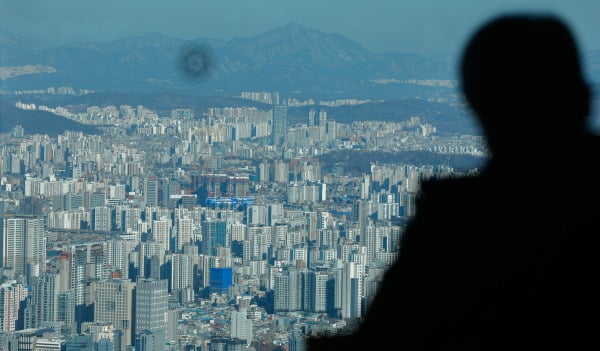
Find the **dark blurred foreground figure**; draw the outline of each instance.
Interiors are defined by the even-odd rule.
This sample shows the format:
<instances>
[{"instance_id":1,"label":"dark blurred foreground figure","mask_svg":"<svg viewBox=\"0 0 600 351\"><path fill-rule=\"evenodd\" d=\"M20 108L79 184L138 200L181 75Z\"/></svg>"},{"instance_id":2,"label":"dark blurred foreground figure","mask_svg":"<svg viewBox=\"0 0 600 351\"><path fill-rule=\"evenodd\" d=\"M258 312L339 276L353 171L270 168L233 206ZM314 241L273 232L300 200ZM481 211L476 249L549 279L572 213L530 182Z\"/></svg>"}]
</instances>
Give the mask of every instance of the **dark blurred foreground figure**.
<instances>
[{"instance_id":1,"label":"dark blurred foreground figure","mask_svg":"<svg viewBox=\"0 0 600 351\"><path fill-rule=\"evenodd\" d=\"M423 185L416 216L402 240L399 259L387 273L378 293L358 331L349 336L309 340L309 351L332 350L390 350L547 350L554 349L571 350L596 349L598 342L598 260L600 225L600 141L586 131L586 119L589 113L590 92L583 78L575 42L565 25L555 18L546 16L508 16L493 20L478 31L465 49L461 70L464 93L484 129L493 157L480 176L427 183Z\"/></svg>"}]
</instances>

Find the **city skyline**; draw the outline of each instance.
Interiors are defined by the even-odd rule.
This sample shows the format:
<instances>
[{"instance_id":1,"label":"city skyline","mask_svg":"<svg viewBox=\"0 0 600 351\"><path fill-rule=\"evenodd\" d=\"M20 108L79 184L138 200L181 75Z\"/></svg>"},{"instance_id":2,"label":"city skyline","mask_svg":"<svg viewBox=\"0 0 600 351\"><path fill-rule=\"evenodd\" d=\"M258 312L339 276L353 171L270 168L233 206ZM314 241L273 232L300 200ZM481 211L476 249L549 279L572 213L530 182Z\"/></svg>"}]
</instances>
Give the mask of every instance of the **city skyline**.
<instances>
[{"instance_id":1,"label":"city skyline","mask_svg":"<svg viewBox=\"0 0 600 351\"><path fill-rule=\"evenodd\" d=\"M354 170L352 163L335 162L337 152L424 152L444 158L451 156L485 160L486 150L480 136L438 136L436 127L415 116L401 122L362 121L339 123L316 105L308 110L302 121L288 122L287 106L295 100L282 101L277 92L245 92L246 102L256 99L270 102L270 110L242 107L210 108L203 112L181 107L163 115L141 105L92 107L76 114L64 106L55 111L83 124L108 127L99 135L68 131L56 136L30 133L18 124L0 142L0 304L5 307L0 314L0 348L29 340L31 345L92 351L126 351L130 345L141 351L186 350L191 347L257 350L264 344L303 348L303 337L349 330L364 315L387 268L396 260L403 232L415 212L415 203L421 182L430 178L477 174L477 169L456 169L446 164L423 164L369 161L368 169ZM326 104L361 104L365 101L348 99ZM17 104L17 109L30 109L31 105ZM333 154L331 162L318 157Z\"/></svg>"},{"instance_id":2,"label":"city skyline","mask_svg":"<svg viewBox=\"0 0 600 351\"><path fill-rule=\"evenodd\" d=\"M516 105L516 117L482 131L470 117L468 78L461 87L453 60L474 28L500 10L532 8L558 11L580 32L586 57L581 68L589 74L576 85L580 114L588 114L586 80L593 86L600 80L600 49L600 39L590 35L600 29L586 0L568 6L558 0L525 2L462 0L450 3L439 0L304 1L144 1L88 3L73 0L0 2L0 266L0 350L14 351L305 351L307 338L349 334L368 323L397 266L413 260L410 250L438 234L443 240L413 266L430 267L439 254L446 266L446 249L486 235L482 230L463 238L456 221L464 214L466 222L477 223L489 217L477 209L482 192L463 210L460 191L441 192L440 222L420 218L433 210L424 201L439 184L481 184L503 159L489 130L501 125L530 143L515 143L506 158L523 158L501 177L491 198L498 208L479 206L502 216L496 241L516 225L503 217L515 210L525 218L532 208L515 202L530 186L525 180L531 165L546 167L571 156L586 171L578 156L593 146L583 141L579 149L560 144L562 137L575 137L567 119L546 120L554 106L532 119L549 97L568 98L568 92L554 94L555 85L538 83L560 81L560 72L549 58L555 55L553 36L547 52L526 65L521 64L524 45L501 50L525 68L507 80L497 94L497 106L514 106L502 93L529 79L529 68L544 67L517 99L534 101ZM368 344L391 343L388 335L405 333L413 320L418 328L422 317L402 321L409 309L393 309L416 300L393 293L385 320L390 332L366 339ZM534 135L550 126L554 151L531 161L547 139ZM395 292L411 291L437 275L425 272ZM554 180L573 170L562 167L539 190L551 199ZM413 233L427 223L440 224L415 241ZM574 204L568 195L559 205L547 202L558 215L567 212L560 204ZM182 39L209 37L227 40L189 43ZM435 292L452 296L453 286L440 285ZM541 97L531 93L543 85L551 88ZM52 45L27 40L27 35L50 41ZM463 257L480 257L476 246ZM63 44L72 40L93 40L89 43ZM514 185L523 191L506 196ZM431 58L399 52L418 52ZM448 270L464 271L462 264Z\"/></svg>"}]
</instances>

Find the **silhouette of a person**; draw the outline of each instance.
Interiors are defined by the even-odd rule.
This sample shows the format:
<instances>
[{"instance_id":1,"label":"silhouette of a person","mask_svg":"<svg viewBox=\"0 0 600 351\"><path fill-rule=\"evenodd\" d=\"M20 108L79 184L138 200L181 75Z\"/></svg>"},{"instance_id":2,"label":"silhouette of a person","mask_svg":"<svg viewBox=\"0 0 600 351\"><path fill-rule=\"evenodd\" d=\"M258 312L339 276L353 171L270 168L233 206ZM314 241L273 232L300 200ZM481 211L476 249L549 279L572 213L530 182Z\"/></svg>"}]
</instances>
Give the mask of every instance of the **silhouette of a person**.
<instances>
[{"instance_id":1,"label":"silhouette of a person","mask_svg":"<svg viewBox=\"0 0 600 351\"><path fill-rule=\"evenodd\" d=\"M493 157L479 176L423 183L416 214L402 239L399 259L387 272L375 298L358 330L352 335L308 340L309 350L374 350L386 344L386 349L409 350L448 350L581 349L589 343L598 345L596 328L598 313L598 238L600 231L599 140L586 131L586 119L589 113L590 92L583 78L575 42L566 26L554 16L512 15L497 18L486 24L472 37L464 51L461 69L463 91L484 130Z\"/></svg>"}]
</instances>

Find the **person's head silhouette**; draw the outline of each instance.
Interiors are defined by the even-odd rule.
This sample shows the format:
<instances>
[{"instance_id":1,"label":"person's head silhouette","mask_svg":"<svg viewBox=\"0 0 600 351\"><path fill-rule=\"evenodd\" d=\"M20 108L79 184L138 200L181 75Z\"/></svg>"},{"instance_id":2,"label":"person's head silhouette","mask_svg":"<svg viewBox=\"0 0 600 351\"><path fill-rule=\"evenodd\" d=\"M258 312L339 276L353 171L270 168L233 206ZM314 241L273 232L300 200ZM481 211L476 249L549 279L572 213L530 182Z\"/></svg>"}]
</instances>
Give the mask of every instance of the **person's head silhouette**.
<instances>
[{"instance_id":1,"label":"person's head silhouette","mask_svg":"<svg viewBox=\"0 0 600 351\"><path fill-rule=\"evenodd\" d=\"M532 16L516 15L499 17L484 25L470 40L464 52L461 69L463 91L468 102L479 118L493 154L549 141L560 136L570 136L584 131L586 118L589 113L589 90L582 76L579 56L574 39L565 25L558 19L552 16Z\"/></svg>"}]
</instances>

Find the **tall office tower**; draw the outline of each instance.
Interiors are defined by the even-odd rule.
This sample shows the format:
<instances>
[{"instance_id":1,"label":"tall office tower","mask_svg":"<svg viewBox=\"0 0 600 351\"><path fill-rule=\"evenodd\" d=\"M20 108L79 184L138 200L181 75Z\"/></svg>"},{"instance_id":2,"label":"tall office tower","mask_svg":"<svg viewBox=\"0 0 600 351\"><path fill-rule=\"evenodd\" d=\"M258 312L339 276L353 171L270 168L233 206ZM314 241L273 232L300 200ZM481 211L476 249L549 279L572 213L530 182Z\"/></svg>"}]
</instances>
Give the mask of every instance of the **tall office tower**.
<instances>
[{"instance_id":1,"label":"tall office tower","mask_svg":"<svg viewBox=\"0 0 600 351\"><path fill-rule=\"evenodd\" d=\"M252 319L247 319L247 312L245 309L241 309L238 311L231 311L231 321L230 325L231 329L231 337L246 341L246 345L250 345L252 341L253 337L253 323Z\"/></svg>"},{"instance_id":2,"label":"tall office tower","mask_svg":"<svg viewBox=\"0 0 600 351\"><path fill-rule=\"evenodd\" d=\"M262 182L269 182L270 166L268 160L264 160L259 164L258 171L259 181Z\"/></svg>"},{"instance_id":3,"label":"tall office tower","mask_svg":"<svg viewBox=\"0 0 600 351\"><path fill-rule=\"evenodd\" d=\"M15 280L11 281L7 281L1 284L0 285L0 333L5 332L10 332L21 329L23 328L23 321L18 318L22 315L21 310L23 301L27 298L27 287Z\"/></svg>"},{"instance_id":4,"label":"tall office tower","mask_svg":"<svg viewBox=\"0 0 600 351\"><path fill-rule=\"evenodd\" d=\"M203 221L201 226L202 230L202 253L205 255L209 255L214 256L216 251L214 249L218 246L227 247L227 237L226 222L218 220L212 220L210 221Z\"/></svg>"},{"instance_id":5,"label":"tall office tower","mask_svg":"<svg viewBox=\"0 0 600 351\"><path fill-rule=\"evenodd\" d=\"M92 210L92 221L93 229L97 231L110 231L112 222L112 215L110 207L94 207Z\"/></svg>"},{"instance_id":6,"label":"tall office tower","mask_svg":"<svg viewBox=\"0 0 600 351\"><path fill-rule=\"evenodd\" d=\"M338 255L341 261L346 262L350 262L350 258L352 253L358 251L362 253L363 249L366 254L366 248L355 242L351 239L347 239L346 241L343 241L338 244Z\"/></svg>"},{"instance_id":7,"label":"tall office tower","mask_svg":"<svg viewBox=\"0 0 600 351\"><path fill-rule=\"evenodd\" d=\"M180 194L181 189L180 188L180 183L172 181L168 179L164 179L160 182L160 186L159 195L160 193L159 202L159 206L170 207L170 199L171 195L175 195Z\"/></svg>"},{"instance_id":8,"label":"tall office tower","mask_svg":"<svg viewBox=\"0 0 600 351\"><path fill-rule=\"evenodd\" d=\"M147 206L154 206L154 207L158 206L159 198L159 181L155 177L151 176L145 180L144 185L144 200Z\"/></svg>"},{"instance_id":9,"label":"tall office tower","mask_svg":"<svg viewBox=\"0 0 600 351\"><path fill-rule=\"evenodd\" d=\"M31 267L31 269L25 269L29 272L26 272L28 276L39 276L39 274L45 272L46 268L46 241L44 229L44 219L41 218L26 219L25 255L25 261L24 263L26 267Z\"/></svg>"},{"instance_id":10,"label":"tall office tower","mask_svg":"<svg viewBox=\"0 0 600 351\"><path fill-rule=\"evenodd\" d=\"M153 333L157 344L162 346L165 344L167 323L168 297L168 280L162 280L140 279L137 283L135 294L136 298L135 303L135 318L136 322L135 326L136 340L138 335L145 331L149 331Z\"/></svg>"},{"instance_id":11,"label":"tall office tower","mask_svg":"<svg viewBox=\"0 0 600 351\"><path fill-rule=\"evenodd\" d=\"M333 227L333 216L328 212L323 211L318 213L318 229L325 229L329 227Z\"/></svg>"},{"instance_id":12,"label":"tall office tower","mask_svg":"<svg viewBox=\"0 0 600 351\"><path fill-rule=\"evenodd\" d=\"M243 224L235 223L231 223L230 226L231 237L231 241L242 241L246 239L247 226Z\"/></svg>"},{"instance_id":13,"label":"tall office tower","mask_svg":"<svg viewBox=\"0 0 600 351\"><path fill-rule=\"evenodd\" d=\"M24 285L15 281L9 281L0 284L0 332L11 332L18 330L22 321L19 320L20 310L23 301L26 299L28 294L27 289Z\"/></svg>"},{"instance_id":14,"label":"tall office tower","mask_svg":"<svg viewBox=\"0 0 600 351\"><path fill-rule=\"evenodd\" d=\"M354 205L353 212L353 216L354 216L359 227L359 233L361 237L361 241L363 240L365 233L365 229L369 224L373 220L369 217L374 213L374 205L372 201L357 200Z\"/></svg>"},{"instance_id":15,"label":"tall office tower","mask_svg":"<svg viewBox=\"0 0 600 351\"><path fill-rule=\"evenodd\" d=\"M367 249L367 259L370 263L375 257L382 247L382 228L376 227L371 221L364 229L364 240L361 236L361 241Z\"/></svg>"},{"instance_id":16,"label":"tall office tower","mask_svg":"<svg viewBox=\"0 0 600 351\"><path fill-rule=\"evenodd\" d=\"M89 255L87 263L86 276L89 281L100 280L108 278L108 275L106 269L107 254L106 253L106 243L90 244L88 250L88 255Z\"/></svg>"},{"instance_id":17,"label":"tall office tower","mask_svg":"<svg viewBox=\"0 0 600 351\"><path fill-rule=\"evenodd\" d=\"M184 246L192 242L193 232L193 220L190 218L179 218L176 220L177 226L177 251L182 251Z\"/></svg>"},{"instance_id":18,"label":"tall office tower","mask_svg":"<svg viewBox=\"0 0 600 351\"><path fill-rule=\"evenodd\" d=\"M337 135L337 125L336 121L332 120L328 120L326 126L326 132L327 140L335 140L335 139Z\"/></svg>"},{"instance_id":19,"label":"tall office tower","mask_svg":"<svg viewBox=\"0 0 600 351\"><path fill-rule=\"evenodd\" d=\"M81 331L81 323L92 320L87 310L86 299L86 293L88 289L87 285L88 281L86 272L88 255L88 246L84 245L78 245L69 248L67 252L62 253L58 260L66 260L70 261L70 274L71 290L73 294L73 300L75 307L74 315L77 333Z\"/></svg>"},{"instance_id":20,"label":"tall office tower","mask_svg":"<svg viewBox=\"0 0 600 351\"><path fill-rule=\"evenodd\" d=\"M179 327L178 322L181 318L182 314L184 310L180 308L181 309L168 309L168 315L167 319L168 321L168 325L166 329L166 338L167 342L175 342L178 336Z\"/></svg>"},{"instance_id":21,"label":"tall office tower","mask_svg":"<svg viewBox=\"0 0 600 351\"><path fill-rule=\"evenodd\" d=\"M273 106L272 113L272 145L278 146L282 146L286 143L287 135L287 106L278 104Z\"/></svg>"},{"instance_id":22,"label":"tall office tower","mask_svg":"<svg viewBox=\"0 0 600 351\"><path fill-rule=\"evenodd\" d=\"M57 321L61 322L63 323L62 332L64 335L68 335L72 334L76 332L75 309L75 294L71 291L60 291L58 294Z\"/></svg>"},{"instance_id":23,"label":"tall office tower","mask_svg":"<svg viewBox=\"0 0 600 351\"><path fill-rule=\"evenodd\" d=\"M329 301L327 302L333 302L332 305L327 307L332 307L332 314L338 318L341 316L343 287L343 262L339 259L334 261L333 267L330 272L333 279L333 301Z\"/></svg>"},{"instance_id":24,"label":"tall office tower","mask_svg":"<svg viewBox=\"0 0 600 351\"><path fill-rule=\"evenodd\" d=\"M0 263L2 268L12 268L16 275L25 275L29 277L38 276L40 272L44 272L46 268L45 264L46 260L46 252L44 232L44 218L1 218L0 223Z\"/></svg>"},{"instance_id":25,"label":"tall office tower","mask_svg":"<svg viewBox=\"0 0 600 351\"><path fill-rule=\"evenodd\" d=\"M162 279L166 279L171 273L171 266L164 266L161 260L158 255L152 255L154 256L144 258L145 263L144 268L144 274L138 274L137 277L142 278L148 278L158 280Z\"/></svg>"},{"instance_id":26,"label":"tall office tower","mask_svg":"<svg viewBox=\"0 0 600 351\"><path fill-rule=\"evenodd\" d=\"M20 174L24 173L25 167L24 161L20 156L15 154L11 154L9 160L10 167L9 168L9 173L14 174Z\"/></svg>"},{"instance_id":27,"label":"tall office tower","mask_svg":"<svg viewBox=\"0 0 600 351\"><path fill-rule=\"evenodd\" d=\"M133 291L136 285L129 280L119 279L114 279L110 280L93 282L94 299L95 303L94 308L94 322L105 322L112 323L115 328L122 331L124 340L121 351L126 351L126 346L133 344L132 334L133 312Z\"/></svg>"},{"instance_id":28,"label":"tall office tower","mask_svg":"<svg viewBox=\"0 0 600 351\"><path fill-rule=\"evenodd\" d=\"M144 222L151 224L152 221L155 220L159 219L157 215L159 208L154 206L148 206L146 207L145 207L143 212L142 214L142 218Z\"/></svg>"},{"instance_id":29,"label":"tall office tower","mask_svg":"<svg viewBox=\"0 0 600 351\"><path fill-rule=\"evenodd\" d=\"M395 225L397 226L391 226L389 230L390 230L389 237L389 241L387 245L387 252L398 252L400 248L400 243L402 238L403 232L404 231L402 227Z\"/></svg>"},{"instance_id":30,"label":"tall office tower","mask_svg":"<svg viewBox=\"0 0 600 351\"><path fill-rule=\"evenodd\" d=\"M274 299L274 305L275 311L298 311L302 309L303 292L302 285L302 276L298 270L291 268L285 271L275 274Z\"/></svg>"},{"instance_id":31,"label":"tall office tower","mask_svg":"<svg viewBox=\"0 0 600 351\"><path fill-rule=\"evenodd\" d=\"M362 296L362 266L353 262L345 262L342 269L341 280L341 318L345 319L348 318L356 318L361 317L362 305L361 306Z\"/></svg>"},{"instance_id":32,"label":"tall office tower","mask_svg":"<svg viewBox=\"0 0 600 351\"><path fill-rule=\"evenodd\" d=\"M377 290L385 272L388 267L383 264L379 262L375 262L369 266L369 274L365 277L364 282L364 293L365 297L364 301L366 305L364 310L367 310L371 303L374 299L376 295Z\"/></svg>"},{"instance_id":33,"label":"tall office tower","mask_svg":"<svg viewBox=\"0 0 600 351\"><path fill-rule=\"evenodd\" d=\"M112 272L120 272L122 278L129 278L129 265L130 257L129 253L134 251L135 247L137 246L137 242L133 240L112 240L107 243L107 268Z\"/></svg>"},{"instance_id":34,"label":"tall office tower","mask_svg":"<svg viewBox=\"0 0 600 351\"><path fill-rule=\"evenodd\" d=\"M106 200L105 193L101 192L95 192L89 193L85 192L88 196L87 201L83 200L87 203L87 205L86 209L91 209L95 207L102 207L106 205Z\"/></svg>"},{"instance_id":35,"label":"tall office tower","mask_svg":"<svg viewBox=\"0 0 600 351\"><path fill-rule=\"evenodd\" d=\"M267 206L263 205L249 205L246 212L247 224L250 225L267 225Z\"/></svg>"},{"instance_id":36,"label":"tall office tower","mask_svg":"<svg viewBox=\"0 0 600 351\"><path fill-rule=\"evenodd\" d=\"M288 229L288 224L277 224L272 227L271 242L272 247L276 249L279 248L288 247L292 245L287 245Z\"/></svg>"},{"instance_id":37,"label":"tall office tower","mask_svg":"<svg viewBox=\"0 0 600 351\"><path fill-rule=\"evenodd\" d=\"M318 125L322 127L326 127L327 121L327 112L324 110L320 110L319 113L319 118Z\"/></svg>"},{"instance_id":38,"label":"tall office tower","mask_svg":"<svg viewBox=\"0 0 600 351\"><path fill-rule=\"evenodd\" d=\"M298 244L293 247L290 253L290 258L289 258L293 265L297 266L295 267L305 266L307 261L307 248L302 245Z\"/></svg>"},{"instance_id":39,"label":"tall office tower","mask_svg":"<svg viewBox=\"0 0 600 351\"><path fill-rule=\"evenodd\" d=\"M161 277L160 272L155 271L160 267L154 267L151 265L147 264L152 258L156 257L156 259L158 266L162 265L165 261L165 253L163 244L155 242L141 242L139 245L138 261L137 264L139 271L138 276L143 277L152 277L156 279L160 279Z\"/></svg>"},{"instance_id":40,"label":"tall office tower","mask_svg":"<svg viewBox=\"0 0 600 351\"><path fill-rule=\"evenodd\" d=\"M200 261L199 267L201 267L202 271L202 280L200 288L209 288L211 283L211 269L217 267L218 267L217 261L216 257L207 255L201 255L199 259Z\"/></svg>"},{"instance_id":41,"label":"tall office tower","mask_svg":"<svg viewBox=\"0 0 600 351\"><path fill-rule=\"evenodd\" d=\"M194 267L197 263L195 257L191 255L179 254L172 254L171 257L171 291L176 290L181 291L188 288L194 289Z\"/></svg>"},{"instance_id":42,"label":"tall office tower","mask_svg":"<svg viewBox=\"0 0 600 351\"><path fill-rule=\"evenodd\" d=\"M128 207L121 205L117 205L113 208L111 208L111 229L117 231L124 231L124 227L125 209Z\"/></svg>"},{"instance_id":43,"label":"tall office tower","mask_svg":"<svg viewBox=\"0 0 600 351\"><path fill-rule=\"evenodd\" d=\"M120 200L125 199L126 192L125 185L123 184L116 184L114 185L110 185L109 188L109 195L110 199L118 199Z\"/></svg>"},{"instance_id":44,"label":"tall office tower","mask_svg":"<svg viewBox=\"0 0 600 351\"><path fill-rule=\"evenodd\" d=\"M271 244L272 241L271 236L271 227L267 226L255 226L249 227L248 234L248 238L250 242L250 254L252 258L260 260L268 254L268 248Z\"/></svg>"},{"instance_id":45,"label":"tall office tower","mask_svg":"<svg viewBox=\"0 0 600 351\"><path fill-rule=\"evenodd\" d=\"M417 194L415 193L401 193L401 197L400 198L401 200L400 204L404 209L404 216L411 217L415 216L416 212L416 202Z\"/></svg>"},{"instance_id":46,"label":"tall office tower","mask_svg":"<svg viewBox=\"0 0 600 351\"><path fill-rule=\"evenodd\" d=\"M324 273L312 271L308 271L305 277L306 281L305 285L306 287L305 310L315 313L321 313L326 312L326 302L327 294L326 296L327 289L328 275Z\"/></svg>"},{"instance_id":47,"label":"tall office tower","mask_svg":"<svg viewBox=\"0 0 600 351\"><path fill-rule=\"evenodd\" d=\"M281 203L269 203L267 209L268 213L267 214L267 224L271 226L275 225L283 220L284 214L283 208L283 204Z\"/></svg>"},{"instance_id":48,"label":"tall office tower","mask_svg":"<svg viewBox=\"0 0 600 351\"><path fill-rule=\"evenodd\" d=\"M363 180L361 184L361 199L365 200L369 198L371 183L370 175L366 174L363 175Z\"/></svg>"},{"instance_id":49,"label":"tall office tower","mask_svg":"<svg viewBox=\"0 0 600 351\"><path fill-rule=\"evenodd\" d=\"M305 221L306 225L305 226L308 237L311 241L313 241L317 239L317 234L318 224L319 220L317 212L305 212Z\"/></svg>"},{"instance_id":50,"label":"tall office tower","mask_svg":"<svg viewBox=\"0 0 600 351\"><path fill-rule=\"evenodd\" d=\"M164 250L170 250L170 224L168 219L163 217L158 220L152 220L152 236L154 241L162 245Z\"/></svg>"},{"instance_id":51,"label":"tall office tower","mask_svg":"<svg viewBox=\"0 0 600 351\"><path fill-rule=\"evenodd\" d=\"M138 208L129 208L129 207L125 209L124 220L124 226L123 231L128 232L135 232L139 231L139 224L141 220L141 210Z\"/></svg>"},{"instance_id":52,"label":"tall office tower","mask_svg":"<svg viewBox=\"0 0 600 351\"><path fill-rule=\"evenodd\" d=\"M288 183L289 179L289 167L288 163L287 163L282 160L276 160L274 164L274 181L278 183Z\"/></svg>"},{"instance_id":53,"label":"tall office tower","mask_svg":"<svg viewBox=\"0 0 600 351\"><path fill-rule=\"evenodd\" d=\"M79 209L83 209L87 211L89 209L89 205L86 209L85 198L85 197L83 193L78 193L74 194L67 194L70 200L70 209L75 210ZM69 207L66 208L69 209Z\"/></svg>"},{"instance_id":54,"label":"tall office tower","mask_svg":"<svg viewBox=\"0 0 600 351\"><path fill-rule=\"evenodd\" d=\"M310 127L315 126L315 122L316 122L315 118L316 116L316 112L315 110L311 108L309 111L308 116L308 121L307 125Z\"/></svg>"},{"instance_id":55,"label":"tall office tower","mask_svg":"<svg viewBox=\"0 0 600 351\"><path fill-rule=\"evenodd\" d=\"M31 301L33 308L33 327L38 328L44 327L49 323L53 323L58 321L60 284L60 275L53 273L46 273L39 278L33 288Z\"/></svg>"}]
</instances>

